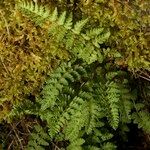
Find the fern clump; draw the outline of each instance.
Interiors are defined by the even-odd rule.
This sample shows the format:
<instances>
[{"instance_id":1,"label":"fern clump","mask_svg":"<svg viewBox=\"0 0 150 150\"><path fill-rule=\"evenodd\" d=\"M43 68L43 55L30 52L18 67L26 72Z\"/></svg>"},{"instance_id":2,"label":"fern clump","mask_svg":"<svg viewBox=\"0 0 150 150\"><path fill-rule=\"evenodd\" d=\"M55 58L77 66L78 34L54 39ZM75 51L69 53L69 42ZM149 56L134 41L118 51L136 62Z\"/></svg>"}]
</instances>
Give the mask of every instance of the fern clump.
<instances>
[{"instance_id":1,"label":"fern clump","mask_svg":"<svg viewBox=\"0 0 150 150\"><path fill-rule=\"evenodd\" d=\"M81 65L77 65L75 61L74 63L68 62L70 63L62 63L51 75L44 85L40 96L36 100L37 109L32 110L28 108L24 113L27 114L34 114L40 117L42 121L46 121L49 135L51 140L62 141L69 141L68 149L76 149L76 147L79 149L86 149L99 148L99 144L106 149L109 147L115 148L114 144L110 142L114 135L115 130L119 127L120 123L128 123L131 119L131 111L133 107L132 101L135 97L133 93L128 90L128 81L126 77L126 73L122 71L112 71L109 68L105 69L99 68L98 67L93 79L90 70L92 66ZM106 70L109 72L105 75ZM124 77L122 80L119 76ZM34 112L38 109L38 113ZM92 141L92 144L89 142Z\"/></svg>"},{"instance_id":2,"label":"fern clump","mask_svg":"<svg viewBox=\"0 0 150 150\"><path fill-rule=\"evenodd\" d=\"M69 141L65 148L64 146L61 148L74 149L107 149L111 148L112 150L116 148L113 142L111 142L114 136L117 129L121 128L122 132L127 132L127 124L133 122L139 125L140 129L142 127L145 131L149 132L149 116L148 112L144 111L144 105L137 103L135 106L136 100L137 92L129 88L128 74L123 71L118 71L116 67L112 69L109 65L104 68L99 66L94 74L90 71L92 68L92 64L91 66L84 64L77 65L76 62L71 62L67 63L63 63L52 73L43 86L40 96L36 100L36 102L34 106L24 108L24 114L33 114L39 117L46 123L47 131L49 138L49 142L54 140L60 142ZM20 111L20 107L16 107L14 112ZM18 115L14 113L13 116Z\"/></svg>"},{"instance_id":3,"label":"fern clump","mask_svg":"<svg viewBox=\"0 0 150 150\"><path fill-rule=\"evenodd\" d=\"M13 0L8 0L8 3L12 2L13 9L11 13L5 14L4 10L9 12L9 10L2 6L8 6L5 1L0 2L0 30L2 34L0 37L0 81L1 85L0 90L0 120L5 119L11 126L10 134L15 135L8 139L8 134L5 142L4 138L7 132L0 130L3 145L9 143L8 149L17 149L19 147L31 150L57 149L76 150L114 150L126 140L129 132L133 124L137 124L137 127L142 129L146 134L150 134L150 122L149 105L150 89L148 81L143 82L143 79L149 81L149 72L148 35L148 25L147 0L144 2L133 2L97 0L68 1L56 0L51 1L43 0L30 0L24 1L16 0L16 5ZM21 118L28 118L31 124L13 123L11 122L23 120ZM141 77L136 79L129 71L140 72L136 77ZM34 126L34 130L30 133L30 128L35 122L39 124ZM22 145L22 137L26 138ZM41 4L48 4L46 7Z\"/></svg>"}]
</instances>

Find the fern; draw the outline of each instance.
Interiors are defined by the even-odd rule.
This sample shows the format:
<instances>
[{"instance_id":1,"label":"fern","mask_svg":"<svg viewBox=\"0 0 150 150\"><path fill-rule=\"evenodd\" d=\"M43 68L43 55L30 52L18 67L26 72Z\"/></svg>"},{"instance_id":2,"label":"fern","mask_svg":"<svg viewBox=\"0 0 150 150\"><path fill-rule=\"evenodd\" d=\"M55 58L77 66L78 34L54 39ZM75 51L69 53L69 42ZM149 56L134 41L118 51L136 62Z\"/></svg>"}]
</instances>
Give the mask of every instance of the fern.
<instances>
[{"instance_id":1,"label":"fern","mask_svg":"<svg viewBox=\"0 0 150 150\"><path fill-rule=\"evenodd\" d=\"M148 111L144 109L144 105L141 103L139 103L135 104L134 102L134 106L136 110L132 115L133 122L136 124L138 124L138 127L141 128L148 133L150 133L150 125L149 127L150 123L150 115Z\"/></svg>"},{"instance_id":2,"label":"fern","mask_svg":"<svg viewBox=\"0 0 150 150\"><path fill-rule=\"evenodd\" d=\"M34 102L26 99L26 95L23 102L15 105L12 102L13 106L12 111L7 115L8 121L15 119L24 115L35 115L46 128L46 132L44 127L37 125L33 128L36 129L31 133L28 144L27 149L31 150L50 149L50 142L55 141L60 147L60 149L75 150L113 150L117 148L115 144L119 144L115 140L118 135L118 131L122 131L122 137L129 131L128 124L132 123L137 124L139 128L141 128L148 133L150 133L150 119L149 108L144 104L144 100L140 102L141 97L145 97L145 99L149 99L150 93L150 87L146 83L143 90L135 86L131 86L133 79L129 77L129 73L118 69L120 63L124 71L127 64L132 69L141 67L141 65L137 59L140 54L136 49L143 47L147 49L147 42L144 41L145 36L141 35L134 36L127 32L127 34L122 35L122 29L129 30L121 23L125 22L118 22L122 15L126 17L127 23L130 19L124 13L120 15L115 15L120 8L119 3L115 1L116 9L112 3L112 2L109 3L112 8L115 8L113 17L107 12L103 17L99 14L110 9L99 11L100 2L103 8L105 4L104 0L97 0L93 2L89 0L82 2L84 10L89 9L89 13L92 17L91 18L81 16L81 20L75 22L74 12L59 11L60 7L56 7L53 9L40 5L36 2L23 1L16 4L19 10L39 27L47 31L50 40L50 44L54 51L54 53L60 49L68 52L70 56L67 63L64 62L48 76L41 90L41 93L36 97ZM13 69L8 64L8 70L2 60L2 67L6 72L1 75L6 76L10 71L12 78L14 70L20 68L18 64L15 69ZM68 1L58 0L61 5L69 3L74 10L76 10L76 6L81 9L81 5L72 0ZM12 107L12 106L6 102L10 102L5 98L1 100L0 107L6 114L5 105ZM121 50L124 49L131 49L132 46L136 51L132 51L123 61L122 55L126 53ZM6 45L5 41L16 42L18 38L14 40L2 36L2 45ZM144 63L144 57L141 57L141 62L146 65L147 69L149 65L147 59ZM115 34L117 29L117 36L113 35L109 41L110 31ZM129 6L125 4L123 11L130 11L127 7ZM131 21L130 29L138 30L132 26L134 23ZM90 10L89 8L89 4L93 4L95 5ZM138 41L144 42L142 47L138 43ZM96 9L98 8L98 12L93 12L93 8ZM9 30L10 26L8 24L8 33L13 34ZM7 19L5 22L5 17L1 17L7 25ZM146 51L145 55L147 55L145 58L148 58L148 53ZM137 58L134 59L133 58L132 52ZM102 22L97 21L102 17ZM120 41L125 38L125 43ZM20 44L26 47L26 43ZM131 19L135 22L135 17ZM144 30L146 31L146 26L144 26ZM114 20L114 16L118 18ZM128 38L124 37L128 34ZM121 40L115 39L119 37ZM148 76L148 72L144 75ZM121 43L125 45L122 47ZM19 19L17 12L16 15ZM6 59L6 65L8 59ZM132 60L135 60L134 64ZM84 16L89 16L88 14ZM2 27L4 26L2 22Z\"/></svg>"},{"instance_id":3,"label":"fern","mask_svg":"<svg viewBox=\"0 0 150 150\"><path fill-rule=\"evenodd\" d=\"M108 100L110 109L111 110L112 120L110 118L110 123L113 128L116 129L118 127L119 119L119 112L118 112L119 110L118 101L119 103L120 93L119 87L116 83L112 82L107 82L106 85L108 87L106 93L106 99Z\"/></svg>"},{"instance_id":4,"label":"fern","mask_svg":"<svg viewBox=\"0 0 150 150\"><path fill-rule=\"evenodd\" d=\"M10 122L15 118L20 118L24 116L25 115L38 115L38 112L39 108L36 104L32 102L27 99L23 99L25 100L21 103L14 105L12 111L7 115L7 119L9 123Z\"/></svg>"},{"instance_id":5,"label":"fern","mask_svg":"<svg viewBox=\"0 0 150 150\"><path fill-rule=\"evenodd\" d=\"M74 66L74 68L73 69L70 63L66 64L65 63L54 72L56 73L51 74L51 78L50 79L46 81L46 85L42 91L42 98L43 100L39 99L39 103L41 103L41 110L43 111L50 107L52 108L55 104L55 100L56 101L58 96L64 87L69 85L69 82L74 82L76 80L80 80L81 77L84 73L86 76L86 70L81 66L77 66L79 65ZM44 101L44 104L43 102Z\"/></svg>"},{"instance_id":6,"label":"fern","mask_svg":"<svg viewBox=\"0 0 150 150\"><path fill-rule=\"evenodd\" d=\"M27 150L38 150L36 149L41 150L45 150L45 148L43 147L49 146L48 140L49 142L50 138L48 134L44 132L43 128L39 125L35 125L37 126L34 126L35 132L33 132L31 133L29 141L27 146Z\"/></svg>"},{"instance_id":7,"label":"fern","mask_svg":"<svg viewBox=\"0 0 150 150\"><path fill-rule=\"evenodd\" d=\"M65 46L66 49L74 55L74 56L82 59L89 64L96 61L102 62L103 60L103 52L98 48L100 48L99 44L101 44L105 42L109 37L111 32L107 31L106 31L102 28L88 30L86 34L85 35L82 31L85 25L88 21L88 19L86 19L73 23L72 15L67 15L66 11L63 12L59 15L56 7L52 13L50 13L48 9L42 6L38 6L37 4L27 2L23 2L18 5L18 6L22 11L24 13L31 19L36 23L42 26L43 22L46 21L50 22L50 26L48 27L48 31L52 39L57 43L63 47Z\"/></svg>"},{"instance_id":8,"label":"fern","mask_svg":"<svg viewBox=\"0 0 150 150\"><path fill-rule=\"evenodd\" d=\"M79 138L77 139L76 139L73 141L71 143L67 148L67 150L80 150L84 149L80 146L85 142L84 139Z\"/></svg>"},{"instance_id":9,"label":"fern","mask_svg":"<svg viewBox=\"0 0 150 150\"><path fill-rule=\"evenodd\" d=\"M109 141L113 138L116 128L117 130L120 124L121 129L126 132L123 128L126 124L131 122L134 118L134 122L140 124L138 125L144 128L149 127L137 117L137 113L132 113L135 107L134 108L133 102L136 97L136 92L131 92L127 78L127 74L122 71L118 71L115 69L112 71L110 67L106 66L106 69L101 68L99 67L94 76L90 69L94 66L87 66L84 64L76 65L76 62L69 62L67 63L62 63L50 76L43 86L40 97L36 98L35 109L31 109L30 107L25 107L23 113L26 114L34 114L40 117L44 121L45 121L48 129L48 133L51 140L62 141L69 141L68 149L110 149L115 149L115 146ZM142 106L137 106L140 108L137 110L141 112ZM146 116L144 121L149 119Z\"/></svg>"},{"instance_id":10,"label":"fern","mask_svg":"<svg viewBox=\"0 0 150 150\"><path fill-rule=\"evenodd\" d=\"M73 91L72 87L74 87L76 82L81 82L81 78L86 77L88 80L89 72L85 71L80 71L84 68L74 65L64 63L51 75L51 79L47 80L46 84L43 89L42 94L43 95L40 101L40 106L46 106L46 109L41 109L40 116L42 119L47 121L49 128L49 134L52 139L55 138L59 140L69 140L71 143L78 138L82 138L82 134L91 137L95 143L99 143L99 141L108 141L114 136L105 127L106 123L103 122L103 119L107 118L109 120L111 127L115 129L118 127L119 119L119 103L121 96L119 84L116 83L112 80L118 73L108 78L105 77L106 82L101 82L101 79L98 84L92 81L87 82L83 85L78 87L82 88L77 90L75 88ZM48 105L47 101L52 101L54 96L53 105ZM52 91L57 89L56 95L53 95L56 93ZM109 105L111 109L107 109ZM94 86L97 84L98 88ZM81 70L77 68L82 68ZM59 84L59 86L55 85ZM51 102L48 104L52 104Z\"/></svg>"}]
</instances>

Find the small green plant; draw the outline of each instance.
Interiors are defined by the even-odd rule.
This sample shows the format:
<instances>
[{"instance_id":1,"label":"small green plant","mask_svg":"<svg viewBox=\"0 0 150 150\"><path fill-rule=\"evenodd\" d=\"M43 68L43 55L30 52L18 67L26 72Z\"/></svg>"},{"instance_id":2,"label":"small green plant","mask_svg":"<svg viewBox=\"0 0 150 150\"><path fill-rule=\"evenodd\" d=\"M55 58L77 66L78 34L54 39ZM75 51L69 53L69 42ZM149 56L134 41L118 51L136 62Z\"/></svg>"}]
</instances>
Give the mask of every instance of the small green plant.
<instances>
[{"instance_id":1,"label":"small green plant","mask_svg":"<svg viewBox=\"0 0 150 150\"><path fill-rule=\"evenodd\" d=\"M50 140L50 138L48 134L44 132L43 128L39 125L35 125L37 126L34 126L35 132L31 133L27 148L27 150L42 150L46 149L43 147L49 146L49 144L50 143L46 142Z\"/></svg>"}]
</instances>

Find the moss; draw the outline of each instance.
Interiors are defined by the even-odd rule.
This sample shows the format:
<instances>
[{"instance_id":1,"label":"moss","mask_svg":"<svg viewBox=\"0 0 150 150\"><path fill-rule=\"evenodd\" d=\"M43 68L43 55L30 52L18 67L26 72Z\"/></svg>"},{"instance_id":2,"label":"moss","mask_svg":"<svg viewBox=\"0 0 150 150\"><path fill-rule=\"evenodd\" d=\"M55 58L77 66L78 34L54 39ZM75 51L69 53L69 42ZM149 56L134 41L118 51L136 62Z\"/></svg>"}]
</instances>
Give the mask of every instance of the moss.
<instances>
[{"instance_id":1,"label":"moss","mask_svg":"<svg viewBox=\"0 0 150 150\"><path fill-rule=\"evenodd\" d=\"M54 42L52 43L50 38L47 33L47 32L37 27L33 24L16 10L14 10L8 18L3 12L3 17L0 24L1 39L0 42L0 86L0 97L4 100L0 104L2 108L0 111L0 119L5 118L8 113L11 109L12 106L22 100L31 93L34 95L38 94L40 88L48 74L50 74L51 70L57 66L62 59L67 59L69 55L66 51L58 47L57 49L53 47ZM5 24L7 19L7 25Z\"/></svg>"}]
</instances>

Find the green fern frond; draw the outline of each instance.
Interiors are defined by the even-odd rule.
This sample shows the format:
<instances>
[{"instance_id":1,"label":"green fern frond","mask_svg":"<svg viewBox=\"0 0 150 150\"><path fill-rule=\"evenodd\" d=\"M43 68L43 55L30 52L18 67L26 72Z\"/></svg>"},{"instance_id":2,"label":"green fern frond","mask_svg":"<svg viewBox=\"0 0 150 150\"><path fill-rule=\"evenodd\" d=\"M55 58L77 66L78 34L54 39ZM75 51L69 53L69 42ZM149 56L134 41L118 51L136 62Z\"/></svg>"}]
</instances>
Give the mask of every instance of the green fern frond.
<instances>
[{"instance_id":1,"label":"green fern frond","mask_svg":"<svg viewBox=\"0 0 150 150\"><path fill-rule=\"evenodd\" d=\"M68 109L63 113L55 125L52 127L51 128L49 133L51 136L52 137L60 131L61 127L63 127L68 121L67 126L64 132L65 132L66 139L74 139L78 137L78 133L76 132L79 132L81 127L83 126L85 121L84 122L83 116L84 116L82 111L85 105L84 105L85 103L81 98L77 97L75 97L70 104Z\"/></svg>"},{"instance_id":2,"label":"green fern frond","mask_svg":"<svg viewBox=\"0 0 150 150\"><path fill-rule=\"evenodd\" d=\"M77 138L79 139L76 139L70 143L70 144L67 148L67 150L83 150L82 146L81 148L82 144L86 141L85 140L81 138Z\"/></svg>"},{"instance_id":3,"label":"green fern frond","mask_svg":"<svg viewBox=\"0 0 150 150\"><path fill-rule=\"evenodd\" d=\"M50 22L50 26L48 27L48 31L52 39L61 46L64 47L76 57L83 59L86 63L90 64L96 61L102 62L103 60L102 53L99 48L100 48L99 44L101 44L105 42L109 37L110 33L109 31L106 31L101 28L91 29L88 33L87 31L87 35L82 33L82 30L88 21L88 19L85 19L77 22L73 24L72 14L68 15L67 15L66 11L62 12L59 16L57 8L51 13L49 13L49 10L43 6L39 6L36 2L36 4L32 3L24 2L18 5L19 8L21 8L22 12L31 18L32 21L32 18L34 22L38 24L42 27L44 20ZM82 36L85 35L87 36Z\"/></svg>"},{"instance_id":4,"label":"green fern frond","mask_svg":"<svg viewBox=\"0 0 150 150\"><path fill-rule=\"evenodd\" d=\"M57 6L52 13L49 18L51 22L52 21L56 21L58 18L58 13Z\"/></svg>"},{"instance_id":5,"label":"green fern frond","mask_svg":"<svg viewBox=\"0 0 150 150\"><path fill-rule=\"evenodd\" d=\"M105 84L107 85L106 86L108 87L106 91L106 99L108 100L109 106L111 111L112 119L110 119L110 123L113 128L116 129L118 127L119 119L119 108L118 103L120 99L120 93L119 95L120 91L119 88L117 84L113 82L109 82Z\"/></svg>"},{"instance_id":6,"label":"green fern frond","mask_svg":"<svg viewBox=\"0 0 150 150\"><path fill-rule=\"evenodd\" d=\"M37 110L39 109L37 105L29 100L28 99L24 99L24 101L19 103L19 104L14 105L11 111L8 116L7 115L9 121L13 119L14 118L20 118L25 115L31 115L35 114L33 115L38 115Z\"/></svg>"},{"instance_id":7,"label":"green fern frond","mask_svg":"<svg viewBox=\"0 0 150 150\"><path fill-rule=\"evenodd\" d=\"M102 150L116 150L117 147L115 147L117 146L112 143L108 142L104 144L102 148Z\"/></svg>"},{"instance_id":8,"label":"green fern frond","mask_svg":"<svg viewBox=\"0 0 150 150\"><path fill-rule=\"evenodd\" d=\"M32 2L22 1L24 2L19 3L18 5L19 9L20 9L26 13L29 17L31 17L32 20L35 21L36 24L42 25L45 20L49 18L49 16L50 12L48 8L40 6L36 3L35 4ZM35 15L32 15L33 14Z\"/></svg>"},{"instance_id":9,"label":"green fern frond","mask_svg":"<svg viewBox=\"0 0 150 150\"><path fill-rule=\"evenodd\" d=\"M44 87L42 91L42 102L40 99L39 102L41 105L41 110L43 111L47 109L48 108L52 108L54 106L58 96L62 90L65 86L68 86L69 82L73 82L78 79L79 81L81 77L82 76L86 75L86 70L81 66L71 66L71 64L66 64L64 63L53 73L48 81L46 81L46 85Z\"/></svg>"},{"instance_id":10,"label":"green fern frond","mask_svg":"<svg viewBox=\"0 0 150 150\"><path fill-rule=\"evenodd\" d=\"M94 129L96 129L98 127L103 127L104 125L104 123L99 121L97 121L105 116L98 104L95 102L94 101L92 98L90 102L89 100L89 119L87 125L85 129L87 134L89 134L93 133Z\"/></svg>"},{"instance_id":11,"label":"green fern frond","mask_svg":"<svg viewBox=\"0 0 150 150\"><path fill-rule=\"evenodd\" d=\"M35 125L37 126L34 126L35 131L31 133L29 141L27 146L27 150L38 150L36 149L41 150L45 150L45 147L48 146L49 146L49 142L47 141L50 141L50 138L48 134L46 133L45 132L41 126L39 125Z\"/></svg>"},{"instance_id":12,"label":"green fern frond","mask_svg":"<svg viewBox=\"0 0 150 150\"><path fill-rule=\"evenodd\" d=\"M141 108L144 106L139 104L135 106L136 110L137 111L133 113L132 116L133 122L136 124L138 124L138 127L141 128L148 133L150 133L150 116L149 112L145 110L141 110Z\"/></svg>"},{"instance_id":13,"label":"green fern frond","mask_svg":"<svg viewBox=\"0 0 150 150\"><path fill-rule=\"evenodd\" d=\"M83 20L79 21L73 26L75 27L71 30L76 34L80 34L82 29L88 21L88 19Z\"/></svg>"},{"instance_id":14,"label":"green fern frond","mask_svg":"<svg viewBox=\"0 0 150 150\"><path fill-rule=\"evenodd\" d=\"M93 39L94 38L102 33L103 33L104 29L105 28L96 28L86 31L86 34L82 34L83 37L87 40Z\"/></svg>"},{"instance_id":15,"label":"green fern frond","mask_svg":"<svg viewBox=\"0 0 150 150\"><path fill-rule=\"evenodd\" d=\"M72 28L73 24L73 16L71 12L68 17L67 17L65 22L64 27L69 30L70 29Z\"/></svg>"}]
</instances>

